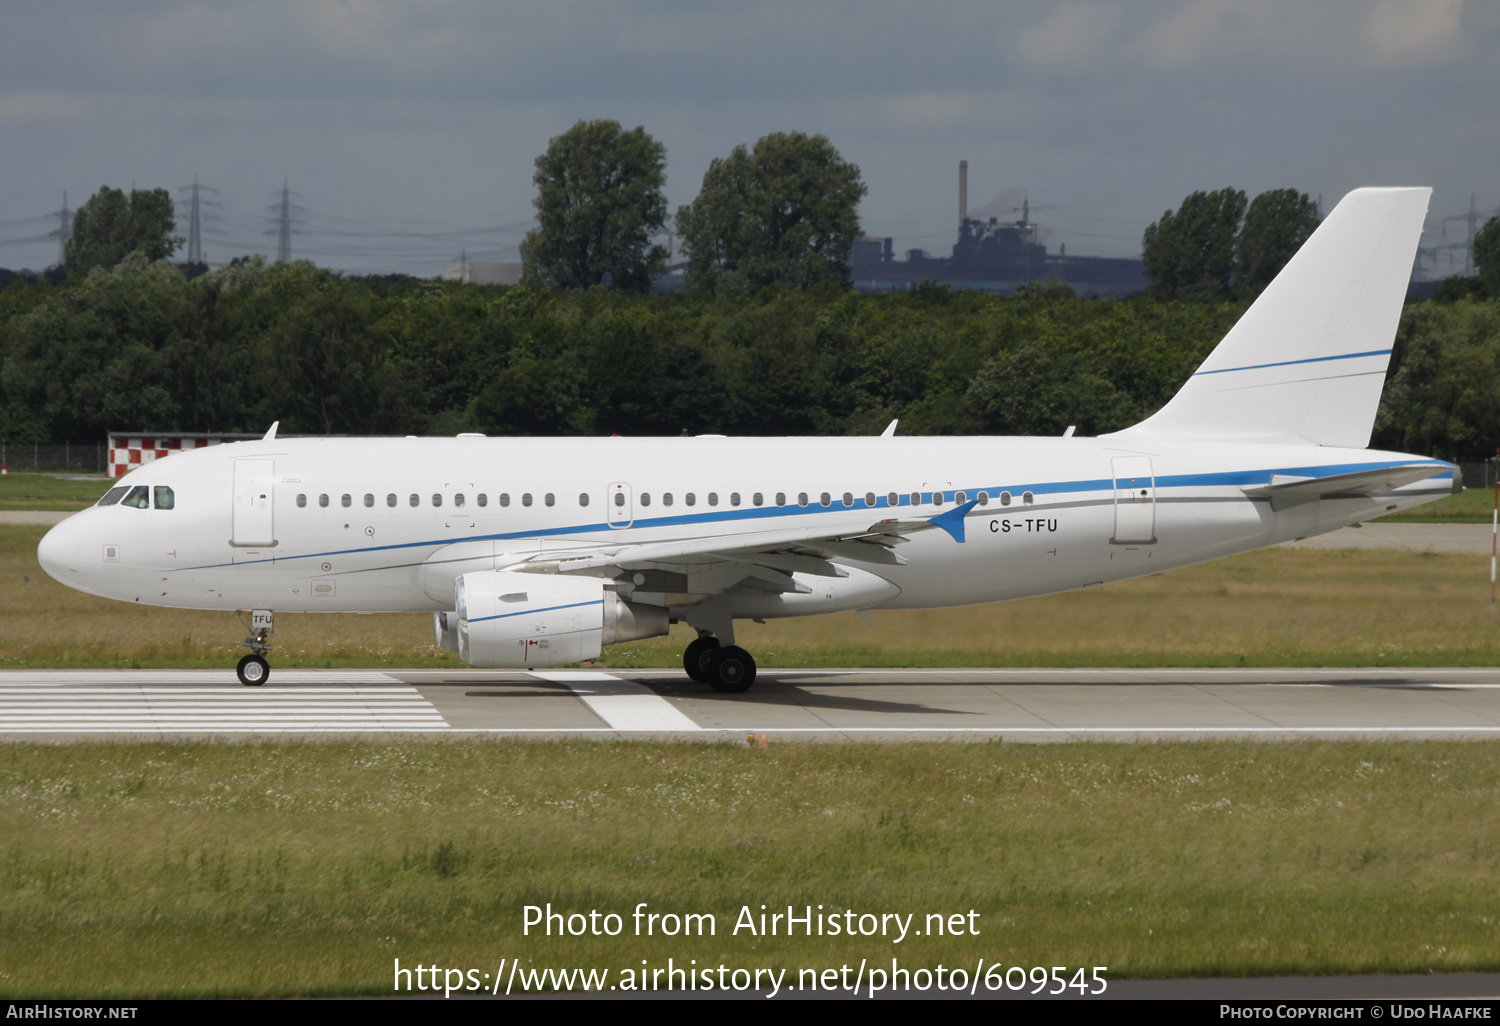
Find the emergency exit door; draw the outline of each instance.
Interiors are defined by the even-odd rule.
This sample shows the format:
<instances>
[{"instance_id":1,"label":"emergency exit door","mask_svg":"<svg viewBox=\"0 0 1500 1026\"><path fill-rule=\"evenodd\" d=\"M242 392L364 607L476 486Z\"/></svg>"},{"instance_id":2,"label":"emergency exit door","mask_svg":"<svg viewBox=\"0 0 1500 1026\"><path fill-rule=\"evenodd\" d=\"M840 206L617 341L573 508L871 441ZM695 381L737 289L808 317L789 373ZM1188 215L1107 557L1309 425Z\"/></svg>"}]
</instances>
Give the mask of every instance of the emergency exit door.
<instances>
[{"instance_id":1,"label":"emergency exit door","mask_svg":"<svg viewBox=\"0 0 1500 1026\"><path fill-rule=\"evenodd\" d=\"M633 496L631 486L627 483L616 482L609 485L609 493L607 499L607 522L611 528L628 528L633 522Z\"/></svg>"},{"instance_id":2,"label":"emergency exit door","mask_svg":"<svg viewBox=\"0 0 1500 1026\"><path fill-rule=\"evenodd\" d=\"M233 523L231 544L236 546L255 547L275 545L273 516L274 478L274 461L261 459L237 459L234 466Z\"/></svg>"},{"instance_id":3,"label":"emergency exit door","mask_svg":"<svg viewBox=\"0 0 1500 1026\"><path fill-rule=\"evenodd\" d=\"M1112 457L1114 488L1115 530L1111 541L1117 544L1146 544L1155 542L1154 523L1155 501L1153 472L1150 458L1145 456Z\"/></svg>"}]
</instances>

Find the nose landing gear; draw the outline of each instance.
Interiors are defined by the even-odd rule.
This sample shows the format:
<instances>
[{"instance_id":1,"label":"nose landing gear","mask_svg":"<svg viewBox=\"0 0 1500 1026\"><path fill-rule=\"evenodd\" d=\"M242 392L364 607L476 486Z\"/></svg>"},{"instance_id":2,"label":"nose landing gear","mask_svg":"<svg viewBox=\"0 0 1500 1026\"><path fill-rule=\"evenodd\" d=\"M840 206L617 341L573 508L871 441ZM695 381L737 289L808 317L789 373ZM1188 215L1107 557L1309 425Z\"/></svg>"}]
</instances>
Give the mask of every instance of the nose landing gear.
<instances>
[{"instance_id":1,"label":"nose landing gear","mask_svg":"<svg viewBox=\"0 0 1500 1026\"><path fill-rule=\"evenodd\" d=\"M242 657L235 668L239 681L246 686L260 686L268 679L270 670L268 662L264 657L264 653L275 648L266 641L273 627L273 612L268 610L253 610L251 623L246 626L251 636L240 643L252 650L251 654ZM237 612L243 625L243 615Z\"/></svg>"},{"instance_id":2,"label":"nose landing gear","mask_svg":"<svg viewBox=\"0 0 1500 1026\"><path fill-rule=\"evenodd\" d=\"M684 667L690 678L700 683L704 683L723 693L738 693L746 691L753 684L756 674L756 665L752 656L744 649L734 645L721 645L719 639L707 633L701 633L684 651Z\"/></svg>"}]
</instances>

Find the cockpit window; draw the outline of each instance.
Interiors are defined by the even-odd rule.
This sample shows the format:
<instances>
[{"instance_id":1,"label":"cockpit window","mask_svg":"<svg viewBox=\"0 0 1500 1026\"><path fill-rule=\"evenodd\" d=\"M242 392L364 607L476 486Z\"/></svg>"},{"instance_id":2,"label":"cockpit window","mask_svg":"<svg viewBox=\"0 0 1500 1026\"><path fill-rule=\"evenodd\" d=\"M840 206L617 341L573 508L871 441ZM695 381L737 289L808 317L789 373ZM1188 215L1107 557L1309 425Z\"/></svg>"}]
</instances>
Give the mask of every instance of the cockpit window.
<instances>
[{"instance_id":1,"label":"cockpit window","mask_svg":"<svg viewBox=\"0 0 1500 1026\"><path fill-rule=\"evenodd\" d=\"M133 487L121 501L123 505L135 508L144 509L149 508L150 502L150 489L146 486L142 485Z\"/></svg>"},{"instance_id":2,"label":"cockpit window","mask_svg":"<svg viewBox=\"0 0 1500 1026\"><path fill-rule=\"evenodd\" d=\"M154 486L154 492L155 508L161 510L170 510L175 508L175 495L173 489L169 486Z\"/></svg>"},{"instance_id":3,"label":"cockpit window","mask_svg":"<svg viewBox=\"0 0 1500 1026\"><path fill-rule=\"evenodd\" d=\"M109 506L119 503L126 493L130 490L128 486L119 486L111 489L95 504L99 506Z\"/></svg>"}]
</instances>

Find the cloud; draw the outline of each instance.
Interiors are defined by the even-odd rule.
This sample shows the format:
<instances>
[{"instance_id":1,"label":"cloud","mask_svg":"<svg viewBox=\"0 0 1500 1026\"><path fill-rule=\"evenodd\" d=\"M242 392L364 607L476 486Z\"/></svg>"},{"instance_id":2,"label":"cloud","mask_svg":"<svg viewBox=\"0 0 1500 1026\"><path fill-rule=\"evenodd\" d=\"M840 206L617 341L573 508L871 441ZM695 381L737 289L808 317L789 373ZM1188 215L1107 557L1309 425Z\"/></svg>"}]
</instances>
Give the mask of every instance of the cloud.
<instances>
[{"instance_id":1,"label":"cloud","mask_svg":"<svg viewBox=\"0 0 1500 1026\"><path fill-rule=\"evenodd\" d=\"M70 93L51 91L32 91L28 92L0 92L0 123L33 122L68 119L84 115L93 108L88 98Z\"/></svg>"},{"instance_id":2,"label":"cloud","mask_svg":"<svg viewBox=\"0 0 1500 1026\"><path fill-rule=\"evenodd\" d=\"M1075 4L1065 2L1052 13L1043 24L1027 31L1019 39L1019 52L1023 59L1038 65L1076 64L1090 57L1118 24L1120 16L1117 8L1100 4Z\"/></svg>"},{"instance_id":3,"label":"cloud","mask_svg":"<svg viewBox=\"0 0 1500 1026\"><path fill-rule=\"evenodd\" d=\"M931 123L951 121L965 116L972 110L973 100L969 94L958 92L944 93L921 93L892 100L889 105L889 112L893 119L900 122Z\"/></svg>"},{"instance_id":4,"label":"cloud","mask_svg":"<svg viewBox=\"0 0 1500 1026\"><path fill-rule=\"evenodd\" d=\"M1397 63L1429 63L1457 55L1462 43L1460 28L1463 0L1380 0L1371 12L1364 36L1377 55Z\"/></svg>"}]
</instances>

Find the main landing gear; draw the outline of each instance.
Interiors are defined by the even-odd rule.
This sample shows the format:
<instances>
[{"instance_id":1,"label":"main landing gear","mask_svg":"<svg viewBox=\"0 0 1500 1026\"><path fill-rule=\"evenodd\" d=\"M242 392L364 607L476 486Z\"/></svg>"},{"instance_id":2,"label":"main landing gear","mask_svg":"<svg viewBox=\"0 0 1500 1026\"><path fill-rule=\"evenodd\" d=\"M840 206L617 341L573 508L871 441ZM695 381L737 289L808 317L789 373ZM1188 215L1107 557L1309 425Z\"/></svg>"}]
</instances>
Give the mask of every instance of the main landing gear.
<instances>
[{"instance_id":1,"label":"main landing gear","mask_svg":"<svg viewBox=\"0 0 1500 1026\"><path fill-rule=\"evenodd\" d=\"M717 637L701 632L699 638L689 644L684 653L684 668L691 679L709 685L718 691L728 693L744 692L753 684L756 674L756 665L752 656L744 649L734 645L722 646Z\"/></svg>"},{"instance_id":2,"label":"main landing gear","mask_svg":"<svg viewBox=\"0 0 1500 1026\"><path fill-rule=\"evenodd\" d=\"M269 678L270 668L263 654L275 648L266 641L273 627L273 613L268 610L253 610L251 622L246 627L251 636L240 643L252 650L251 654L242 657L236 668L238 679L244 686L260 686ZM243 614L236 613L244 624Z\"/></svg>"}]
</instances>

